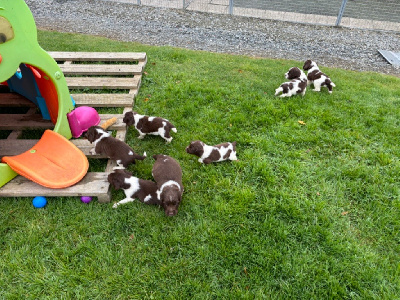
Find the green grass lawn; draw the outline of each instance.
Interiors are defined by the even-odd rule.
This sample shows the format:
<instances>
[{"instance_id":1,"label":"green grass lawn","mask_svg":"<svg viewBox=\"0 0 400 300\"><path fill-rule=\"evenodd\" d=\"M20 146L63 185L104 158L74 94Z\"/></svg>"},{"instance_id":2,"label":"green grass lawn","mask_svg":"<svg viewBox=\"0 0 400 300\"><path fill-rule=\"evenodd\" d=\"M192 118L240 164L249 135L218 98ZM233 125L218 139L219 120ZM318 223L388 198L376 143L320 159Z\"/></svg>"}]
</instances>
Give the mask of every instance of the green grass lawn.
<instances>
[{"instance_id":1,"label":"green grass lawn","mask_svg":"<svg viewBox=\"0 0 400 300\"><path fill-rule=\"evenodd\" d=\"M148 62L134 109L143 114L166 117L179 129L170 145L152 135L138 141L135 129L128 130L127 142L139 153L146 151L150 158L128 168L138 177L151 180L152 155L160 153L171 155L179 161L183 169L185 190L178 217L167 218L161 209L136 202L113 209L111 204L100 204L93 200L88 206L77 198L49 198L45 209L34 209L30 198L6 198L0 200L0 299L296 299L400 299L400 177L400 78L373 73L362 73L320 66L336 84L332 96L325 90L319 93L308 90L306 95L282 99L274 96L275 89L285 80L284 74L292 66L302 67L303 62L261 59L120 42L98 37L39 31L39 43L48 51L130 51L147 53ZM194 139L201 139L209 145L236 140L239 161L203 165L185 151L185 147ZM105 161L91 161L91 170L104 170ZM123 191L113 192L113 202L124 198Z\"/></svg>"}]
</instances>

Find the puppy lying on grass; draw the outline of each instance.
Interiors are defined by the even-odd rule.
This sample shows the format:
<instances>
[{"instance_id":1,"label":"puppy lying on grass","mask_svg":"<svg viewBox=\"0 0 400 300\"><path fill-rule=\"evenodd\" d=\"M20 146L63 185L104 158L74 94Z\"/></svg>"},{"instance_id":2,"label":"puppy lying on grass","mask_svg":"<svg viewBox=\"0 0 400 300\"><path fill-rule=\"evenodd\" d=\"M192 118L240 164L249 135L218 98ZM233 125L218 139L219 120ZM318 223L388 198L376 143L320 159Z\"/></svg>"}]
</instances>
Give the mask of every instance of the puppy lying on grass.
<instances>
[{"instance_id":1,"label":"puppy lying on grass","mask_svg":"<svg viewBox=\"0 0 400 300\"><path fill-rule=\"evenodd\" d=\"M282 83L275 91L275 96L277 96L281 93L280 97L289 97L294 95L301 94L304 96L306 91L307 85L307 77L303 71L296 67L292 67L286 74L285 72L285 77L290 80L290 81Z\"/></svg>"},{"instance_id":2,"label":"puppy lying on grass","mask_svg":"<svg viewBox=\"0 0 400 300\"><path fill-rule=\"evenodd\" d=\"M161 201L157 197L157 185L154 181L140 179L134 176L129 172L124 169L116 169L108 175L108 181L114 188L116 190L123 189L126 197L126 198L114 204L112 208L117 208L119 205L131 202L133 202L136 198L143 203L153 205L161 205Z\"/></svg>"},{"instance_id":3,"label":"puppy lying on grass","mask_svg":"<svg viewBox=\"0 0 400 300\"><path fill-rule=\"evenodd\" d=\"M237 160L236 151L236 141L231 143L229 142L224 143L213 146L210 146L199 140L191 142L189 146L185 149L187 153L195 155L199 157L198 161L201 163L208 164L214 162L218 162L226 160L233 160L231 161Z\"/></svg>"}]
</instances>

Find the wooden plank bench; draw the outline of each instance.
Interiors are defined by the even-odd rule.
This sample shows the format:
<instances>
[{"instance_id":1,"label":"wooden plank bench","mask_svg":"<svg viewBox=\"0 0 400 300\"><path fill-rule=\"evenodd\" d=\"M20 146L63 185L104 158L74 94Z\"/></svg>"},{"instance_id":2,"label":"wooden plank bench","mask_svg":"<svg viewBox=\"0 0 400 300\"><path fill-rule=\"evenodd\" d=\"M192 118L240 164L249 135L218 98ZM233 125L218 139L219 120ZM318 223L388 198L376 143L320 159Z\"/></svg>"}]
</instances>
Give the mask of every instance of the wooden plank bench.
<instances>
[{"instance_id":1,"label":"wooden plank bench","mask_svg":"<svg viewBox=\"0 0 400 300\"><path fill-rule=\"evenodd\" d=\"M123 114L100 114L101 123L113 117L117 117L117 122L108 129L116 131L116 137L121 140L126 141L126 127L122 120L125 112L131 110L136 96L140 87L143 71L147 61L146 53L118 52L119 53L97 52L48 52L55 59L64 73L71 95L78 106L90 106L95 108L106 107L123 108ZM19 94L7 92L3 85L0 91L0 108L26 108L26 113L0 113L0 130L12 131L6 139L0 139L0 157L17 155L30 149L37 143L39 139L19 139L25 129L38 129L42 130L55 128L51 121L43 120L35 105ZM0 188L0 197L33 197L39 195L50 197L71 196L88 196L97 197L99 202L110 202L110 188L107 177L116 163L109 160L104 172L88 172L82 180L73 186L63 189L50 189L39 185L21 176L18 176ZM94 156L89 152L93 146L85 139L70 139L88 158L105 158L99 155ZM79 91L88 89L93 90L116 90L120 93L83 93Z\"/></svg>"}]
</instances>

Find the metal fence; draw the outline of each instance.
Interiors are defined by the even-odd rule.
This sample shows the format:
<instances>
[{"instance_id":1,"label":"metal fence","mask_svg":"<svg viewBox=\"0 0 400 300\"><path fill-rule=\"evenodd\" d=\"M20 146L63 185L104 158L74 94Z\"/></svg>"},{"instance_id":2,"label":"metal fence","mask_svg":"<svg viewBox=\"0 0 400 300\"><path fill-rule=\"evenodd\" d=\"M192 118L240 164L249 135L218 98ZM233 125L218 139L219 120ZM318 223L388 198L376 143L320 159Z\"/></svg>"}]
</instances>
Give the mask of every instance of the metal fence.
<instances>
[{"instance_id":1,"label":"metal fence","mask_svg":"<svg viewBox=\"0 0 400 300\"><path fill-rule=\"evenodd\" d=\"M400 0L107 0L109 1L130 3L138 5L142 5L199 11L211 13L228 14L261 18L279 20L302 23L339 26L354 28L374 29L400 31Z\"/></svg>"}]
</instances>

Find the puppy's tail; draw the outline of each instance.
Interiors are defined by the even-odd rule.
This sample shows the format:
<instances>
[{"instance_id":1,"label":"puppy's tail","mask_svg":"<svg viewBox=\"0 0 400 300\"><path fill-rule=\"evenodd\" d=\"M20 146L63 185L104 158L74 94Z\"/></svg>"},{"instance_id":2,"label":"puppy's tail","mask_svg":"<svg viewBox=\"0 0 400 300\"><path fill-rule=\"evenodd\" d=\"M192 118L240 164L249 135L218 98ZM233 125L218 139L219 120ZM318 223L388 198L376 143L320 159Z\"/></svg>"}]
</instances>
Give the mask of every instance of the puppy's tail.
<instances>
[{"instance_id":1,"label":"puppy's tail","mask_svg":"<svg viewBox=\"0 0 400 300\"><path fill-rule=\"evenodd\" d=\"M233 147L233 150L236 151L236 146L237 142L235 141L231 143Z\"/></svg>"},{"instance_id":2,"label":"puppy's tail","mask_svg":"<svg viewBox=\"0 0 400 300\"><path fill-rule=\"evenodd\" d=\"M146 151L145 153L144 151L143 156L136 154L133 155L133 159L136 160L144 160L147 156Z\"/></svg>"},{"instance_id":3,"label":"puppy's tail","mask_svg":"<svg viewBox=\"0 0 400 300\"><path fill-rule=\"evenodd\" d=\"M177 131L176 127L170 122L168 120L167 125L168 130L170 130L176 133Z\"/></svg>"},{"instance_id":4,"label":"puppy's tail","mask_svg":"<svg viewBox=\"0 0 400 300\"><path fill-rule=\"evenodd\" d=\"M331 80L327 78L325 81L325 83L328 89L329 93L332 93L332 88L336 86L335 85Z\"/></svg>"}]
</instances>

